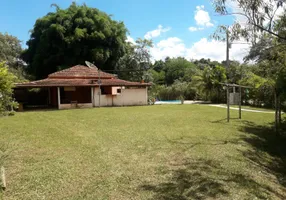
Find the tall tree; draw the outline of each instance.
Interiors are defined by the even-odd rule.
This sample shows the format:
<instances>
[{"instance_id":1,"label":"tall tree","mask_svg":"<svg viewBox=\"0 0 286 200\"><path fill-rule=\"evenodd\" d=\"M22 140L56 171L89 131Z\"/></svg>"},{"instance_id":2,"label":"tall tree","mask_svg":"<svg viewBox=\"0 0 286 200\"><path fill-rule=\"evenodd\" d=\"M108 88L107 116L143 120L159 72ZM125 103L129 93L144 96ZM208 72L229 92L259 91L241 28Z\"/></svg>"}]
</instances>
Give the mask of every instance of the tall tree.
<instances>
[{"instance_id":1,"label":"tall tree","mask_svg":"<svg viewBox=\"0 0 286 200\"><path fill-rule=\"evenodd\" d=\"M13 73L17 78L18 76L18 81L24 80L26 75L24 69L25 65L23 61L19 58L22 52L21 42L18 38L13 36L6 33L4 34L0 33L0 62L5 62L8 67L9 71Z\"/></svg>"},{"instance_id":2,"label":"tall tree","mask_svg":"<svg viewBox=\"0 0 286 200\"><path fill-rule=\"evenodd\" d=\"M275 120L276 130L279 130L280 125L281 121L281 107L282 101L286 101L284 99L286 92L284 81L285 81L286 63L285 65L286 58L285 53L286 55L285 40L281 38L286 36L285 28L286 26L286 16L285 14L279 18L276 22L276 24L273 30L281 37L274 36L268 33L262 35L257 43L253 45L247 58L249 60L254 60L263 67L265 72L264 76L268 79L272 86L271 88L273 92L274 96L276 112L275 116Z\"/></svg>"},{"instance_id":3,"label":"tall tree","mask_svg":"<svg viewBox=\"0 0 286 200\"><path fill-rule=\"evenodd\" d=\"M152 41L144 39L138 39L136 40L136 44L129 43L128 46L126 54L120 59L116 66L116 70L115 70L118 74L120 78L127 80L135 81L139 81L144 80L148 82L152 81L152 79L151 72L148 72L151 66L151 56L148 48L152 46Z\"/></svg>"},{"instance_id":4,"label":"tall tree","mask_svg":"<svg viewBox=\"0 0 286 200\"><path fill-rule=\"evenodd\" d=\"M0 33L0 61L4 61L7 62L8 65L15 65L15 64L18 60L20 57L21 51L22 53L21 43L19 39L13 36L6 33L4 34Z\"/></svg>"},{"instance_id":5,"label":"tall tree","mask_svg":"<svg viewBox=\"0 0 286 200\"><path fill-rule=\"evenodd\" d=\"M185 59L186 58L178 57L180 58L175 58L169 59L165 61L165 66L164 70L165 72L165 76L166 84L170 85L174 83L177 80L186 78L188 82L189 80L190 82L190 76L194 74L196 70L196 65L191 62Z\"/></svg>"},{"instance_id":6,"label":"tall tree","mask_svg":"<svg viewBox=\"0 0 286 200\"><path fill-rule=\"evenodd\" d=\"M23 54L23 58L28 64L28 71L37 78L42 78L47 76L47 75L60 69L69 67L78 64L84 64L85 60L91 61L101 69L106 70L112 70L117 62L124 54L126 50L126 36L127 30L123 22L118 22L111 19L111 16L95 8L87 7L85 4L80 6L73 2L70 7L66 9L62 9L56 5L56 11L49 13L45 16L37 20L32 31L30 40L27 42L28 48Z\"/></svg>"}]
</instances>

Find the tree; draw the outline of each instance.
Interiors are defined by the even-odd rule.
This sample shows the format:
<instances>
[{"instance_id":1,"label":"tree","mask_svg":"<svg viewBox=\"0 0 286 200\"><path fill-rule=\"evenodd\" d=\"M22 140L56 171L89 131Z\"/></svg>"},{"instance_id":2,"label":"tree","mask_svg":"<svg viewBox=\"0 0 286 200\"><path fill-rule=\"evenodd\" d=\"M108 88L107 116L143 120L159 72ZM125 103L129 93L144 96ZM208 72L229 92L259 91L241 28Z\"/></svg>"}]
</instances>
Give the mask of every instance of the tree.
<instances>
[{"instance_id":1,"label":"tree","mask_svg":"<svg viewBox=\"0 0 286 200\"><path fill-rule=\"evenodd\" d=\"M6 33L4 34L0 33L0 62L4 62L7 64L9 71L13 73L17 78L18 76L18 81L20 81L25 80L26 74L24 70L25 64L24 66L24 62L20 59L20 56L22 52L21 41L17 38L13 36Z\"/></svg>"},{"instance_id":2,"label":"tree","mask_svg":"<svg viewBox=\"0 0 286 200\"><path fill-rule=\"evenodd\" d=\"M162 60L158 60L160 61L155 61L155 62L152 67L155 71L160 72L165 68L165 62Z\"/></svg>"},{"instance_id":3,"label":"tree","mask_svg":"<svg viewBox=\"0 0 286 200\"><path fill-rule=\"evenodd\" d=\"M215 68L207 67L202 71L198 71L198 72L193 78L192 83L193 87L197 89L197 92L199 96L204 97L202 98L206 100L210 100L213 102L218 103L222 101L223 99L221 94L224 93L222 89L222 85L219 83L223 83L227 80L226 77L226 72L224 67L217 65Z\"/></svg>"},{"instance_id":4,"label":"tree","mask_svg":"<svg viewBox=\"0 0 286 200\"><path fill-rule=\"evenodd\" d=\"M238 20L231 28L231 35L233 39L237 39L241 36L254 43L256 42L257 38L260 38L261 32L265 32L271 35L280 39L286 40L285 36L278 33L274 30L276 24L277 10L281 8L282 9L283 4L286 0L215 0L214 3L216 12L222 15L236 15L244 17L244 22L240 23ZM236 4L238 8L237 11L230 10L227 4L227 3L231 2Z\"/></svg>"},{"instance_id":5,"label":"tree","mask_svg":"<svg viewBox=\"0 0 286 200\"><path fill-rule=\"evenodd\" d=\"M196 66L191 62L185 59L186 58L178 57L180 58L175 58L166 60L165 63L165 69L164 67L165 75L165 81L167 85L169 85L173 84L176 80L183 79L184 75L187 80L189 76L190 78L190 74L195 74L196 68ZM188 72L188 75L186 75L186 72Z\"/></svg>"},{"instance_id":6,"label":"tree","mask_svg":"<svg viewBox=\"0 0 286 200\"><path fill-rule=\"evenodd\" d=\"M14 65L20 57L21 51L22 53L21 43L17 38L6 33L4 34L0 33L0 61L6 61L8 65Z\"/></svg>"},{"instance_id":7,"label":"tree","mask_svg":"<svg viewBox=\"0 0 286 200\"><path fill-rule=\"evenodd\" d=\"M153 70L155 69L150 69L149 71L151 74L153 81L154 84L165 84L165 72L163 70L158 72L159 71Z\"/></svg>"},{"instance_id":8,"label":"tree","mask_svg":"<svg viewBox=\"0 0 286 200\"><path fill-rule=\"evenodd\" d=\"M254 72L248 72L239 82L239 84L252 87L249 89L247 89L247 96L244 98L248 101L246 102L259 107L264 106L272 106L274 101L273 102L274 90L274 84L273 80L269 79L263 77L253 73Z\"/></svg>"},{"instance_id":9,"label":"tree","mask_svg":"<svg viewBox=\"0 0 286 200\"><path fill-rule=\"evenodd\" d=\"M23 59L28 63L28 71L38 79L45 77L52 72L78 64L84 64L85 60L91 61L101 69L104 70L113 70L117 62L126 53L126 36L127 30L123 22L118 22L111 19L111 16L95 8L91 8L84 5L79 6L75 3L72 3L70 7L66 9L62 9L55 5L57 11L49 13L45 16L37 20L32 31L30 40L27 42L28 48L22 55Z\"/></svg>"},{"instance_id":10,"label":"tree","mask_svg":"<svg viewBox=\"0 0 286 200\"><path fill-rule=\"evenodd\" d=\"M276 21L276 25L274 28L281 37L276 37L272 35L268 34L263 34L260 39L257 43L253 45L247 58L249 60L254 60L262 66L264 70L264 76L268 79L272 86L272 90L274 95L275 107L275 123L276 131L279 131L281 120L281 105L286 93L285 84L283 83L286 69L286 65L285 62L286 58L285 53L286 55L285 41L280 38L286 36L285 31L286 23L284 23L286 17L284 14L281 18Z\"/></svg>"},{"instance_id":11,"label":"tree","mask_svg":"<svg viewBox=\"0 0 286 200\"><path fill-rule=\"evenodd\" d=\"M13 84L15 80L16 77L11 73L8 71L8 67L4 62L0 62L0 115L6 114L7 112L5 111L7 111L15 106L15 104L13 101L12 95L13 93Z\"/></svg>"},{"instance_id":12,"label":"tree","mask_svg":"<svg viewBox=\"0 0 286 200\"><path fill-rule=\"evenodd\" d=\"M141 81L143 80L148 82L152 81L152 72L148 72L148 71L151 67L151 56L148 48L152 46L152 41L144 39L138 39L137 38L136 43L135 45L130 43L129 42L128 47L125 55L121 58L120 58L118 63L117 63L115 72L117 71L119 77L126 80L137 81Z\"/></svg>"}]
</instances>

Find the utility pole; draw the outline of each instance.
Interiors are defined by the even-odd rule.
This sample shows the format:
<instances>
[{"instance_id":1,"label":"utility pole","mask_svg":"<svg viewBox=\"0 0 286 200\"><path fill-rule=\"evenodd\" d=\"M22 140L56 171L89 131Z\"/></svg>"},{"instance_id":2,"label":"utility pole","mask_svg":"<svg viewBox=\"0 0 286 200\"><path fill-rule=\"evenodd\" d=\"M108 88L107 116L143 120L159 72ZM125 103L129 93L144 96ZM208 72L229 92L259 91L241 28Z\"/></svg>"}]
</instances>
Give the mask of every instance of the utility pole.
<instances>
[{"instance_id":1,"label":"utility pole","mask_svg":"<svg viewBox=\"0 0 286 200\"><path fill-rule=\"evenodd\" d=\"M229 54L230 45L229 40L229 33L228 28L227 26L226 35L226 59L227 69L228 71L230 67Z\"/></svg>"},{"instance_id":2,"label":"utility pole","mask_svg":"<svg viewBox=\"0 0 286 200\"><path fill-rule=\"evenodd\" d=\"M227 66L226 67L226 71L229 71L230 66L229 55L230 44L229 43L229 33L228 28L227 26L226 35L226 62ZM230 118L230 107L229 92L229 87L227 84L227 122L229 122Z\"/></svg>"}]
</instances>

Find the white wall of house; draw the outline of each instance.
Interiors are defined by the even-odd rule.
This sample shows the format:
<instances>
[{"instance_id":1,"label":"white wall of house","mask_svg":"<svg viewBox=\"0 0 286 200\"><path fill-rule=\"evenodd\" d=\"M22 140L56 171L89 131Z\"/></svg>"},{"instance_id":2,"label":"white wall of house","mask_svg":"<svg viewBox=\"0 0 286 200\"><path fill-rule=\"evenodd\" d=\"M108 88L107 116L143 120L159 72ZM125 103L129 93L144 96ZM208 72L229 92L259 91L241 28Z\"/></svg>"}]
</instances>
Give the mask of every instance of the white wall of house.
<instances>
[{"instance_id":1,"label":"white wall of house","mask_svg":"<svg viewBox=\"0 0 286 200\"><path fill-rule=\"evenodd\" d=\"M95 106L99 106L99 102L100 100L100 106L104 107L105 106L128 106L143 105L147 105L148 103L148 99L147 88L137 88L123 89L121 90L121 94L113 95L101 95L99 100L99 89L100 88L94 88L94 104ZM119 89L122 87L113 87L112 90L112 94L116 93L117 89Z\"/></svg>"},{"instance_id":2,"label":"white wall of house","mask_svg":"<svg viewBox=\"0 0 286 200\"><path fill-rule=\"evenodd\" d=\"M92 103L88 103L68 104L60 104L59 102L58 108L61 109L82 108L90 108L94 106L97 107L99 106L99 102L100 100L100 105L101 107L114 106L130 106L143 105L147 105L148 103L148 97L147 88L136 88L124 89L120 87L113 87L111 93L115 95L100 95L100 99L99 96L99 89L100 88L96 87L90 90L93 91L94 98ZM121 93L117 95L117 89L121 89ZM59 89L58 92L60 92Z\"/></svg>"}]
</instances>

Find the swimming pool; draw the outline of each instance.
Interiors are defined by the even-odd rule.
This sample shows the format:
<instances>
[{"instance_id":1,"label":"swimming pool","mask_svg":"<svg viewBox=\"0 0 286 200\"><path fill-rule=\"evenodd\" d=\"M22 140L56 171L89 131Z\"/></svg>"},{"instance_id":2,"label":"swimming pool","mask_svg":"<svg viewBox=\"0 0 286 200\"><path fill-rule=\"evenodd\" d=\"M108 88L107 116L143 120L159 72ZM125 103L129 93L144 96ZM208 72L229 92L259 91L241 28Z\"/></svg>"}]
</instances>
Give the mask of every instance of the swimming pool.
<instances>
[{"instance_id":1,"label":"swimming pool","mask_svg":"<svg viewBox=\"0 0 286 200\"><path fill-rule=\"evenodd\" d=\"M164 101L157 101L156 100L155 105L166 104L181 104L181 101L179 100L168 100Z\"/></svg>"}]
</instances>

